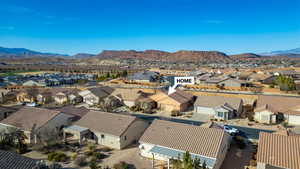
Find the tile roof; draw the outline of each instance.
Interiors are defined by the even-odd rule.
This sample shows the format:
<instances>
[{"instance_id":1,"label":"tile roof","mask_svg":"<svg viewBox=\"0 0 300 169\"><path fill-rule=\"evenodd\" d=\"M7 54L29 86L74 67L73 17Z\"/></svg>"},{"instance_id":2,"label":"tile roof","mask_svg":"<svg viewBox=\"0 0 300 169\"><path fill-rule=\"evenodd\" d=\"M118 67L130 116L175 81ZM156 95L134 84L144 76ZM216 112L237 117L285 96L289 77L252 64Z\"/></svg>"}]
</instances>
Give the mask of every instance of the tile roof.
<instances>
[{"instance_id":1,"label":"tile roof","mask_svg":"<svg viewBox=\"0 0 300 169\"><path fill-rule=\"evenodd\" d=\"M13 152L6 151L0 150L0 168L3 169L31 169L37 165L35 164L39 161L37 160L22 156Z\"/></svg>"},{"instance_id":2,"label":"tile roof","mask_svg":"<svg viewBox=\"0 0 300 169\"><path fill-rule=\"evenodd\" d=\"M105 97L111 94L114 90L114 89L109 87L103 86L105 87L100 87L92 88L88 89L90 92L99 97Z\"/></svg>"},{"instance_id":3,"label":"tile roof","mask_svg":"<svg viewBox=\"0 0 300 169\"><path fill-rule=\"evenodd\" d=\"M188 151L192 153L214 158L216 158L220 150L220 145L226 134L223 130L212 128L207 128L180 123L173 122L161 120L155 120L145 132L141 138L139 142L152 144L170 148L183 151Z\"/></svg>"},{"instance_id":4,"label":"tile roof","mask_svg":"<svg viewBox=\"0 0 300 169\"><path fill-rule=\"evenodd\" d=\"M82 106L83 107L77 107L71 105L67 106L66 106L56 110L66 114L73 115L78 117L82 117L87 114L89 110L86 108Z\"/></svg>"},{"instance_id":5,"label":"tile roof","mask_svg":"<svg viewBox=\"0 0 300 169\"><path fill-rule=\"evenodd\" d=\"M191 94L187 92L183 91L179 89L176 89L176 92L172 93L173 94L168 95L167 91L163 90L157 92L159 93L153 94L155 95L150 96L150 98L157 102L158 102L165 99L172 99L181 104L186 103L190 101L192 101L194 96Z\"/></svg>"},{"instance_id":6,"label":"tile roof","mask_svg":"<svg viewBox=\"0 0 300 169\"><path fill-rule=\"evenodd\" d=\"M242 103L242 99L233 97L215 96L198 96L194 104L194 106L208 107L213 108L225 105L228 105L233 108L237 110Z\"/></svg>"},{"instance_id":7,"label":"tile roof","mask_svg":"<svg viewBox=\"0 0 300 169\"><path fill-rule=\"evenodd\" d=\"M111 95L116 96L120 98L125 101L136 101L136 100L141 98L145 98L146 94L141 91L142 90L136 89L124 89L118 88L113 91Z\"/></svg>"},{"instance_id":8,"label":"tile roof","mask_svg":"<svg viewBox=\"0 0 300 169\"><path fill-rule=\"evenodd\" d=\"M273 165L274 166L287 168L294 169L300 169L300 137L298 136L288 136L277 134L273 134L262 132L261 131L259 138L258 147L257 158L257 162Z\"/></svg>"},{"instance_id":9,"label":"tile roof","mask_svg":"<svg viewBox=\"0 0 300 169\"><path fill-rule=\"evenodd\" d=\"M0 123L11 125L19 128L23 130L30 131L34 126L37 128L39 128L46 124L48 121L52 119L60 113L59 111L52 110L40 108L30 107L23 107L18 111L14 113L7 118L1 121Z\"/></svg>"},{"instance_id":10,"label":"tile roof","mask_svg":"<svg viewBox=\"0 0 300 169\"><path fill-rule=\"evenodd\" d=\"M98 111L90 111L78 121L74 124L83 127L89 128L91 130L97 131L117 136L121 136L132 123L136 118L137 117L124 115L113 113L104 112Z\"/></svg>"},{"instance_id":11,"label":"tile roof","mask_svg":"<svg viewBox=\"0 0 300 169\"><path fill-rule=\"evenodd\" d=\"M268 96L260 95L257 100L257 109L254 110L256 111L260 110L258 109L267 105L267 107L272 108L273 111L281 112L283 113L287 111L293 109L291 108L296 107L300 105L300 98L291 97L283 96Z\"/></svg>"}]
</instances>

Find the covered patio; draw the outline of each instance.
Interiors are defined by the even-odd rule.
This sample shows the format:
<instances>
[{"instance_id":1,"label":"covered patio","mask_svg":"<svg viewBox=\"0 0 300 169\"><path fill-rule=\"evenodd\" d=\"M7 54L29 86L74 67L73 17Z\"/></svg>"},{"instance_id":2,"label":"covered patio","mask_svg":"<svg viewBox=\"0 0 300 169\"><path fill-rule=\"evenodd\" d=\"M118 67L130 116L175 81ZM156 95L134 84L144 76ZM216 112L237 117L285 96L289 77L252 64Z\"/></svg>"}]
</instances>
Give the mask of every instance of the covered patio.
<instances>
[{"instance_id":1,"label":"covered patio","mask_svg":"<svg viewBox=\"0 0 300 169\"><path fill-rule=\"evenodd\" d=\"M158 146L157 145L148 151L153 154L152 163L153 167L154 165L154 155L159 156L167 159L167 163L168 169L170 169L170 160L174 159L178 159L178 158L182 159L184 155L185 152L183 151L172 149L166 147ZM214 158L207 157L196 154L190 153L192 158L193 159L197 158L200 159L201 164L206 163L207 167L212 168L214 165L216 161Z\"/></svg>"},{"instance_id":2,"label":"covered patio","mask_svg":"<svg viewBox=\"0 0 300 169\"><path fill-rule=\"evenodd\" d=\"M84 136L90 132L88 128L83 127L75 125L73 125L63 128L63 132L64 140L67 141L67 134L71 134L72 135L77 139L79 140L79 144L82 144L82 139L83 141Z\"/></svg>"}]
</instances>

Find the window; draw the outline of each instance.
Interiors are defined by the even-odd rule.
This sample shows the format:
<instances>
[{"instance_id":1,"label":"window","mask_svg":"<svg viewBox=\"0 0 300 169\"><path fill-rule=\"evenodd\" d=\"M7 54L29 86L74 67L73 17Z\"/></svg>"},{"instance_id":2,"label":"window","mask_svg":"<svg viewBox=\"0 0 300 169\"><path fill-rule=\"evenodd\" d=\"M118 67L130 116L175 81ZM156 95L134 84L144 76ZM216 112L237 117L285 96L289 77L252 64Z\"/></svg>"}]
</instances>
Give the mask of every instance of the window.
<instances>
[{"instance_id":1,"label":"window","mask_svg":"<svg viewBox=\"0 0 300 169\"><path fill-rule=\"evenodd\" d=\"M104 139L105 137L105 135L103 134L101 134L101 138Z\"/></svg>"},{"instance_id":2,"label":"window","mask_svg":"<svg viewBox=\"0 0 300 169\"><path fill-rule=\"evenodd\" d=\"M218 117L223 117L223 112L217 112Z\"/></svg>"}]
</instances>

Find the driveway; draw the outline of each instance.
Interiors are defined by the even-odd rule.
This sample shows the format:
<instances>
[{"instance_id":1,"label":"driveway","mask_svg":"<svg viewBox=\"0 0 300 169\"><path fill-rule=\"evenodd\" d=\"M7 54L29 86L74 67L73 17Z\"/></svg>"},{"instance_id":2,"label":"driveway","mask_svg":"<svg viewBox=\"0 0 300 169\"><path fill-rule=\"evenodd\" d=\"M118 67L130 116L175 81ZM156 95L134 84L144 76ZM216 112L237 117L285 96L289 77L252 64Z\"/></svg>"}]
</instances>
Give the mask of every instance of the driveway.
<instances>
[{"instance_id":1,"label":"driveway","mask_svg":"<svg viewBox=\"0 0 300 169\"><path fill-rule=\"evenodd\" d=\"M113 167L113 165L120 162L121 161L123 161L133 166L137 169L150 169L152 168L152 164L151 160L147 159L144 158L139 155L139 148L137 147L133 147L122 150L113 150L109 156L109 157L104 159L101 163L102 166L108 166Z\"/></svg>"},{"instance_id":2,"label":"driveway","mask_svg":"<svg viewBox=\"0 0 300 169\"><path fill-rule=\"evenodd\" d=\"M244 169L244 165L245 166L249 165L250 159L251 161L252 154L254 150L252 146L249 143L245 149L240 149L234 144L232 144L229 151L228 151L220 169Z\"/></svg>"}]
</instances>

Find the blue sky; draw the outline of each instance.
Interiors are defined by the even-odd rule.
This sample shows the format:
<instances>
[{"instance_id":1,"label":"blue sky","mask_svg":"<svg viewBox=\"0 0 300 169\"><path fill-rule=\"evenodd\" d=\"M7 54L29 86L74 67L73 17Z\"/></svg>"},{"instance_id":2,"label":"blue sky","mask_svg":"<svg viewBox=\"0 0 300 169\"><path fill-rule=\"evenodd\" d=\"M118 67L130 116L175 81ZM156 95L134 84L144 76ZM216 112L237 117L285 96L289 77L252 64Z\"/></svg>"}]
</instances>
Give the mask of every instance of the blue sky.
<instances>
[{"instance_id":1,"label":"blue sky","mask_svg":"<svg viewBox=\"0 0 300 169\"><path fill-rule=\"evenodd\" d=\"M300 0L23 0L0 0L0 46L7 47L22 47L40 51L74 54L79 52L94 53L99 53L103 50L125 50L132 49L137 50L154 49L170 51L185 50L217 50L231 54L245 52L262 52L300 47Z\"/></svg>"}]
</instances>

